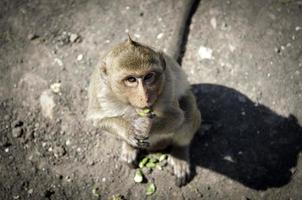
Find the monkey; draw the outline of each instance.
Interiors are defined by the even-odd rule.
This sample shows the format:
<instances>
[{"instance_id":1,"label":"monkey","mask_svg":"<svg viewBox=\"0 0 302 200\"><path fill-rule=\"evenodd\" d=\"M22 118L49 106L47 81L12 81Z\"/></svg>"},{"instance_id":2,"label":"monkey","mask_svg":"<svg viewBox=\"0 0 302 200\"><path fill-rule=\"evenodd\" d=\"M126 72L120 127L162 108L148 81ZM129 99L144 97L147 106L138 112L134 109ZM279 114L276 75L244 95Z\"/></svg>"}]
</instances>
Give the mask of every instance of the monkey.
<instances>
[{"instance_id":1,"label":"monkey","mask_svg":"<svg viewBox=\"0 0 302 200\"><path fill-rule=\"evenodd\" d=\"M184 186L188 181L191 175L189 150L190 144L201 123L201 114L197 107L195 98L190 88L187 76L178 63L172 58L166 54L153 48L133 40L129 36L127 40L117 45L110 50L96 67L91 77L88 92L88 105L87 118L92 121L96 127L100 128L121 139L121 152L120 159L128 164L132 164L136 161L138 154L141 150L151 151L157 151L171 147L168 158L168 163L172 168L173 173L176 178L176 186ZM150 110L144 117L138 113L145 109Z\"/></svg>"}]
</instances>

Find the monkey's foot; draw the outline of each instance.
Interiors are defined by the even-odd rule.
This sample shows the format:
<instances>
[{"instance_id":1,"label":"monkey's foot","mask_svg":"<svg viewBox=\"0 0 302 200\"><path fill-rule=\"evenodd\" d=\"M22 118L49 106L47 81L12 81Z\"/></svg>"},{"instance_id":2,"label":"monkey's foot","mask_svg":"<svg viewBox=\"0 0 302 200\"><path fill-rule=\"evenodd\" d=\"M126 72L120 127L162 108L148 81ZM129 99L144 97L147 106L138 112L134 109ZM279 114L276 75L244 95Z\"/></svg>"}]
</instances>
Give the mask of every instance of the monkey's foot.
<instances>
[{"instance_id":1,"label":"monkey's foot","mask_svg":"<svg viewBox=\"0 0 302 200\"><path fill-rule=\"evenodd\" d=\"M122 146L120 159L131 167L134 167L135 165L136 160L138 152L138 150L132 147L125 142L123 142Z\"/></svg>"},{"instance_id":2,"label":"monkey's foot","mask_svg":"<svg viewBox=\"0 0 302 200\"><path fill-rule=\"evenodd\" d=\"M185 185L189 180L190 176L190 168L189 161L185 160L182 160L175 157L171 155L171 156L168 157L168 162L170 166L172 166L173 173L176 177L176 181L175 182L176 186L180 187Z\"/></svg>"}]
</instances>

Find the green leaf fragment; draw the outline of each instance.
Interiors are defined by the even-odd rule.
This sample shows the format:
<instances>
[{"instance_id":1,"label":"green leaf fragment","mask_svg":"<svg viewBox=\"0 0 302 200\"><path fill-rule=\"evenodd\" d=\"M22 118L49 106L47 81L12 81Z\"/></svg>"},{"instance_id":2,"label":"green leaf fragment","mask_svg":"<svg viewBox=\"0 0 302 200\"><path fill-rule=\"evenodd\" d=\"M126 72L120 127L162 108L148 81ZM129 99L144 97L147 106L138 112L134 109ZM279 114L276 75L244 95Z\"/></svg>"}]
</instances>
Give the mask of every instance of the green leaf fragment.
<instances>
[{"instance_id":1,"label":"green leaf fragment","mask_svg":"<svg viewBox=\"0 0 302 200\"><path fill-rule=\"evenodd\" d=\"M147 168L155 168L156 167L156 163L150 162L149 161L146 165Z\"/></svg>"},{"instance_id":2,"label":"green leaf fragment","mask_svg":"<svg viewBox=\"0 0 302 200\"><path fill-rule=\"evenodd\" d=\"M139 110L138 113L141 117L144 117L151 112L152 112L151 109L147 108L142 109L144 110Z\"/></svg>"},{"instance_id":3,"label":"green leaf fragment","mask_svg":"<svg viewBox=\"0 0 302 200\"><path fill-rule=\"evenodd\" d=\"M149 159L150 158L146 157L145 158L141 160L139 164L139 168L143 168L149 160Z\"/></svg>"},{"instance_id":4,"label":"green leaf fragment","mask_svg":"<svg viewBox=\"0 0 302 200\"><path fill-rule=\"evenodd\" d=\"M92 194L96 197L100 197L99 188L93 188L92 190Z\"/></svg>"},{"instance_id":5,"label":"green leaf fragment","mask_svg":"<svg viewBox=\"0 0 302 200\"><path fill-rule=\"evenodd\" d=\"M150 158L149 162L147 163L157 163L158 161L158 159L156 158Z\"/></svg>"},{"instance_id":6,"label":"green leaf fragment","mask_svg":"<svg viewBox=\"0 0 302 200\"><path fill-rule=\"evenodd\" d=\"M134 181L137 183L141 183L143 180L143 175L140 169L139 169L137 170L136 170L134 178Z\"/></svg>"},{"instance_id":7,"label":"green leaf fragment","mask_svg":"<svg viewBox=\"0 0 302 200\"><path fill-rule=\"evenodd\" d=\"M146 190L146 195L152 195L156 190L156 188L154 184L152 183L148 183Z\"/></svg>"}]
</instances>

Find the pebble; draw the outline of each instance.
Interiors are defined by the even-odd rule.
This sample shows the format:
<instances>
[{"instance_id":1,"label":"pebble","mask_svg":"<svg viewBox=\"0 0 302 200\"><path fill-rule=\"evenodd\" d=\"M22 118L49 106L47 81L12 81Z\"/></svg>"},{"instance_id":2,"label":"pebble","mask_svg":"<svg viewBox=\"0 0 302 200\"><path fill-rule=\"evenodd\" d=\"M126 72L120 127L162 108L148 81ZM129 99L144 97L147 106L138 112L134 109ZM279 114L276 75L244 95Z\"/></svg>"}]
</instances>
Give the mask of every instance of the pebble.
<instances>
[{"instance_id":1,"label":"pebble","mask_svg":"<svg viewBox=\"0 0 302 200\"><path fill-rule=\"evenodd\" d=\"M83 54L79 54L77 57L77 61L81 61L83 58Z\"/></svg>"},{"instance_id":2,"label":"pebble","mask_svg":"<svg viewBox=\"0 0 302 200\"><path fill-rule=\"evenodd\" d=\"M64 156L66 154L66 150L62 147L60 146L56 146L58 147L54 147L53 152L55 157L58 158Z\"/></svg>"},{"instance_id":3,"label":"pebble","mask_svg":"<svg viewBox=\"0 0 302 200\"><path fill-rule=\"evenodd\" d=\"M57 93L59 93L61 88L61 83L54 83L50 85L50 90L51 88L52 92Z\"/></svg>"},{"instance_id":4,"label":"pebble","mask_svg":"<svg viewBox=\"0 0 302 200\"><path fill-rule=\"evenodd\" d=\"M40 37L36 34L32 33L31 33L27 36L28 40L34 40Z\"/></svg>"},{"instance_id":5,"label":"pebble","mask_svg":"<svg viewBox=\"0 0 302 200\"><path fill-rule=\"evenodd\" d=\"M213 54L212 56L213 51L212 49L202 46L201 45L198 51L199 58L202 60L207 59L214 59Z\"/></svg>"},{"instance_id":6,"label":"pebble","mask_svg":"<svg viewBox=\"0 0 302 200\"><path fill-rule=\"evenodd\" d=\"M42 114L44 117L52 119L53 117L53 112L55 105L54 98L52 94L47 90L43 92L42 93L40 97L40 103Z\"/></svg>"},{"instance_id":7,"label":"pebble","mask_svg":"<svg viewBox=\"0 0 302 200\"><path fill-rule=\"evenodd\" d=\"M19 138L23 133L23 129L20 127L15 127L17 128L13 128L12 131L12 136L15 138Z\"/></svg>"},{"instance_id":8,"label":"pebble","mask_svg":"<svg viewBox=\"0 0 302 200\"><path fill-rule=\"evenodd\" d=\"M157 39L161 39L164 35L164 33L160 33L157 35Z\"/></svg>"},{"instance_id":9,"label":"pebble","mask_svg":"<svg viewBox=\"0 0 302 200\"><path fill-rule=\"evenodd\" d=\"M10 127L14 128L23 126L23 122L19 120L16 120L12 122L12 126Z\"/></svg>"},{"instance_id":10,"label":"pebble","mask_svg":"<svg viewBox=\"0 0 302 200\"><path fill-rule=\"evenodd\" d=\"M216 29L217 27L217 22L215 17L213 17L212 19L211 17L210 23L213 29Z\"/></svg>"},{"instance_id":11,"label":"pebble","mask_svg":"<svg viewBox=\"0 0 302 200\"><path fill-rule=\"evenodd\" d=\"M27 194L32 194L33 193L33 189L32 188L27 191L29 193Z\"/></svg>"},{"instance_id":12,"label":"pebble","mask_svg":"<svg viewBox=\"0 0 302 200\"><path fill-rule=\"evenodd\" d=\"M79 35L77 34L72 33L71 32L70 37L69 39L71 40L69 41L73 43L78 41L79 39Z\"/></svg>"}]
</instances>

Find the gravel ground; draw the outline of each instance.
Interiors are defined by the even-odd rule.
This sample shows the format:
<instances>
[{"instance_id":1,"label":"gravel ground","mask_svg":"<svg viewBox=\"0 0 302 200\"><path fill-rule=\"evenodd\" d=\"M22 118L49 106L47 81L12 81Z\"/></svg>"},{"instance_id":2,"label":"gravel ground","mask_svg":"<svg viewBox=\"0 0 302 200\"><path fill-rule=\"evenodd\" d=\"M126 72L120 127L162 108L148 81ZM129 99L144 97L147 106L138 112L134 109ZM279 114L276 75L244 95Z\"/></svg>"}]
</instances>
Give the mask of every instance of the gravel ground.
<instances>
[{"instance_id":1,"label":"gravel ground","mask_svg":"<svg viewBox=\"0 0 302 200\"><path fill-rule=\"evenodd\" d=\"M302 0L235 0L221 1L217 0L189 1L129 0L125 1L71 0L62 1L14 0L2 0L0 6L0 199L109 199L120 194L125 199L146 199L146 183L139 184L132 181L136 170L130 169L119 162L119 142L105 133L92 127L85 119L87 103L87 88L92 70L106 51L116 44L126 39L129 32L135 40L152 46L173 55L181 55L182 66L187 73L204 120L191 148L194 176L190 183L181 188L175 187L173 177L166 168L145 173L146 179L156 185L156 192L147 199L236 199L240 200L257 199L302 199L302 127L302 100ZM189 21L183 16L190 16Z\"/></svg>"}]
</instances>

